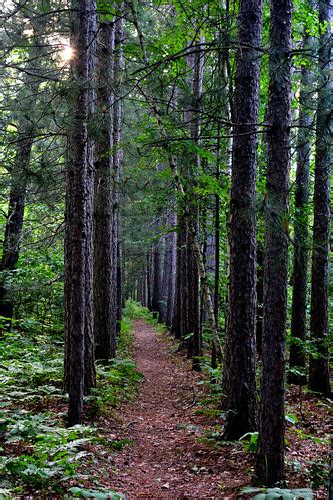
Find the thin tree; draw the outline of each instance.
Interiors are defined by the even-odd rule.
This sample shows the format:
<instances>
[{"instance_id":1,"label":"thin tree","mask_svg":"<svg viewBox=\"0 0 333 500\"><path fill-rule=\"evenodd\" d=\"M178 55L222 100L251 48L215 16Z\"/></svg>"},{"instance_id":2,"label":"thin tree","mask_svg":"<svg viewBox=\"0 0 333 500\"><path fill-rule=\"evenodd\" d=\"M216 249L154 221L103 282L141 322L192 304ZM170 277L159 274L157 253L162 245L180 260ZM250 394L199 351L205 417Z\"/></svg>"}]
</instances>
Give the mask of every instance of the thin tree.
<instances>
[{"instance_id":1,"label":"thin tree","mask_svg":"<svg viewBox=\"0 0 333 500\"><path fill-rule=\"evenodd\" d=\"M268 161L266 187L265 216L264 281L262 372L259 435L256 473L260 483L271 486L284 477L284 437L285 429L284 406L285 345L287 298L288 244L288 213L290 157L290 135L291 113L290 99L291 85L290 81L291 67L291 28L292 0L271 0L269 79L268 126L267 136L268 148Z\"/></svg>"},{"instance_id":2,"label":"thin tree","mask_svg":"<svg viewBox=\"0 0 333 500\"><path fill-rule=\"evenodd\" d=\"M120 208L121 198L120 184L122 172L122 162L123 154L121 146L121 140L124 110L123 87L124 60L123 53L124 23L124 4L121 0L116 3L116 11L113 68L113 89L114 93L113 116L113 160L114 182L114 191L113 218L114 227L113 254L113 285L116 289L116 333L119 334L120 330L122 315L123 289L122 268L121 218Z\"/></svg>"},{"instance_id":3,"label":"thin tree","mask_svg":"<svg viewBox=\"0 0 333 500\"><path fill-rule=\"evenodd\" d=\"M306 364L305 348L306 330L307 283L308 269L308 206L310 167L311 141L312 101L312 94L311 90L312 72L308 65L302 66L300 88L297 147L297 164L295 188L295 211L294 234L293 279L292 313L291 322L291 341L289 366L291 370L288 377L289 383L306 384L305 368ZM303 47L305 51L311 50L313 43L313 38L309 32L308 27L304 26Z\"/></svg>"},{"instance_id":4,"label":"thin tree","mask_svg":"<svg viewBox=\"0 0 333 500\"><path fill-rule=\"evenodd\" d=\"M225 432L226 439L236 439L246 433L256 429L257 398L256 394L255 331L256 305L256 223L255 219L257 152L257 138L259 99L260 53L255 49L261 45L262 17L262 0L241 0L238 17L239 27L237 60L233 109L234 132L232 167L232 183L230 205L229 241L230 255L230 272L228 314L223 371L223 406L227 413Z\"/></svg>"},{"instance_id":5,"label":"thin tree","mask_svg":"<svg viewBox=\"0 0 333 500\"><path fill-rule=\"evenodd\" d=\"M311 311L311 337L317 351L317 356L310 355L309 382L309 388L313 390L330 396L331 392L329 377L329 358L327 338L329 330L328 311L329 259L330 223L330 172L331 164L330 143L331 139L330 128L331 104L330 77L330 57L331 53L330 34L330 0L319 0L319 30L320 36L319 40L320 46L318 52L319 66L317 115L316 130L316 149L315 172L314 199L313 243L312 264Z\"/></svg>"},{"instance_id":6,"label":"thin tree","mask_svg":"<svg viewBox=\"0 0 333 500\"><path fill-rule=\"evenodd\" d=\"M184 289L186 300L186 308L184 328L184 334L190 336L187 342L187 353L188 357L193 359L192 364L193 369L199 371L201 370L199 359L202 353L202 328L200 318L200 281L198 265L194 253L190 231L199 232L199 201L195 191L198 181L200 165L200 157L198 153L193 153L188 156L187 162L183 165L183 170L186 181L188 187L185 200L186 208L188 215L186 219L186 269ZM193 142L198 148L200 133L200 116L201 100L203 88L203 53L200 49L204 41L202 34L199 39L200 47L194 55L190 55L186 57L189 70L189 81L191 89L191 94L190 108L185 110L184 116L185 126L188 127Z\"/></svg>"},{"instance_id":7,"label":"thin tree","mask_svg":"<svg viewBox=\"0 0 333 500\"><path fill-rule=\"evenodd\" d=\"M162 244L159 238L154 245L152 251L153 266L152 268L153 272L152 287L152 311L156 319L161 321L162 317L161 312L162 312L161 305L161 277L162 251ZM158 219L155 223L155 225L159 225Z\"/></svg>"}]
</instances>

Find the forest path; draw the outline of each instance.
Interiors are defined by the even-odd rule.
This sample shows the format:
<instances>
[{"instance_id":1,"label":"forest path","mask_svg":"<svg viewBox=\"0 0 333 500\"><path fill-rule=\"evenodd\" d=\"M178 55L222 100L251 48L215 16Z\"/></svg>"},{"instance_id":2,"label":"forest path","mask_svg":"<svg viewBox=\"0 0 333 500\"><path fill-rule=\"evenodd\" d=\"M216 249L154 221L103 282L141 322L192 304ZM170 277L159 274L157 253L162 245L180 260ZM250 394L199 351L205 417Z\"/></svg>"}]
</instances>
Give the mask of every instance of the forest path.
<instances>
[{"instance_id":1,"label":"forest path","mask_svg":"<svg viewBox=\"0 0 333 500\"><path fill-rule=\"evenodd\" d=\"M172 343L164 336L157 334L153 327L138 319L134 325L135 331L134 356L138 369L144 376L139 395L134 402L125 404L121 409L123 437L133 440L134 444L126 447L114 457L115 470L111 477L113 489L125 494L127 499L144 498L222 498L224 487L237 489L247 481L246 474L242 473L242 456L234 457L228 448L214 450L211 446L198 442L197 438L214 423L206 417L195 415L193 401L196 382L201 378L201 374L193 373L188 362L179 354L172 352Z\"/></svg>"}]
</instances>

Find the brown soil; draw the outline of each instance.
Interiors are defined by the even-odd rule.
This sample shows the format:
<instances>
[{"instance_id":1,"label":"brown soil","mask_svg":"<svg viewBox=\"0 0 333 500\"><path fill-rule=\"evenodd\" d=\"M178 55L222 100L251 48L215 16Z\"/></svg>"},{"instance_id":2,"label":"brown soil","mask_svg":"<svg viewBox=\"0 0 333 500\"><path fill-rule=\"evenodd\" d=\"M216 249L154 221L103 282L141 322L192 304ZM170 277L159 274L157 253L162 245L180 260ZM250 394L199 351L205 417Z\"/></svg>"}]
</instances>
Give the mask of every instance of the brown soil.
<instances>
[{"instance_id":1,"label":"brown soil","mask_svg":"<svg viewBox=\"0 0 333 500\"><path fill-rule=\"evenodd\" d=\"M176 346L170 338L157 334L155 328L138 319L134 324L135 339L133 353L138 369L144 376L139 395L134 402L124 404L118 413L120 421L105 422L110 432L114 432L118 438L131 439L133 443L111 457L112 469L104 476L105 486L112 486L112 490L125 494L127 499L167 499L250 498L254 496L241 494L242 487L250 486L254 468L254 454L244 451L241 443L227 443L220 441L217 448L213 440L209 443L203 439L214 431L222 431L223 419L211 416L205 386L201 384L208 377L192 372L190 362L181 354L175 352ZM310 471L312 461L327 463L328 449L327 441L328 433L327 411L314 396L302 394L302 409L296 388L288 390L286 411L297 416L299 422L296 427L288 424L286 458L287 488L311 488ZM309 422L317 428L311 428L312 435L325 440L319 443L305 437L299 438L297 429L306 430ZM314 499L327 499L325 481L315 488Z\"/></svg>"},{"instance_id":2,"label":"brown soil","mask_svg":"<svg viewBox=\"0 0 333 500\"><path fill-rule=\"evenodd\" d=\"M126 495L127 499L146 498L190 499L197 498L227 498L223 492L227 489L229 493L250 484L250 474L243 471L249 466L247 457L239 447L233 448L225 446L217 451L210 446L198 441L212 425L211 419L195 414L195 401L199 386L195 383L200 380L201 376L192 372L189 364L183 357L172 352L170 342L155 333L154 328L141 321L135 321L134 356L138 369L144 376L139 398L133 403L124 405L121 411L126 437L134 440L134 444L127 447L115 457L114 463L116 470L112 479L113 489Z\"/></svg>"}]
</instances>

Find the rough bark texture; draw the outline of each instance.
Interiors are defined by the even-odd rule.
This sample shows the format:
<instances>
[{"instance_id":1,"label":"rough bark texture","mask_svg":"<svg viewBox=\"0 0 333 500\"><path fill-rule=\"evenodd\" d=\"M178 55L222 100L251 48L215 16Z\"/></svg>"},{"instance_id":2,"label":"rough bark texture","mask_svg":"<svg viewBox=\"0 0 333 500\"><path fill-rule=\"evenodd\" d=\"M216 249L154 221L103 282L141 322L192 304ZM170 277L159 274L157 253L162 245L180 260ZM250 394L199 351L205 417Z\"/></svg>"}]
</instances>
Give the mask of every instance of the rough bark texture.
<instances>
[{"instance_id":1,"label":"rough bark texture","mask_svg":"<svg viewBox=\"0 0 333 500\"><path fill-rule=\"evenodd\" d=\"M113 211L114 207L114 191L113 158L112 152L113 142L113 93L112 88L113 66L112 62L114 45L114 33L113 24L108 22L100 22L97 43L97 101L98 131L96 139L95 186L94 227L94 327L96 347L96 358L108 361L115 356L116 348L116 335L115 328L116 314L115 310L116 298L116 285L115 281L116 271L113 267L113 261L115 256L114 241L116 230Z\"/></svg>"},{"instance_id":2,"label":"rough bark texture","mask_svg":"<svg viewBox=\"0 0 333 500\"><path fill-rule=\"evenodd\" d=\"M175 277L175 233L170 231L164 238L164 258L163 265L162 288L162 320L167 326L171 326L171 320L173 312L174 281ZM174 213L172 208L167 208L166 223L169 230L174 227L176 222Z\"/></svg>"},{"instance_id":3,"label":"rough bark texture","mask_svg":"<svg viewBox=\"0 0 333 500\"><path fill-rule=\"evenodd\" d=\"M182 287L183 277L185 270L184 252L185 250L184 246L185 240L184 238L185 234L185 224L183 216L179 209L177 220L176 251L176 271L175 292L175 296L174 311L172 321L172 328L171 330L174 335L176 339L180 339L182 336L183 323L182 318L184 314L183 303L184 296Z\"/></svg>"},{"instance_id":4,"label":"rough bark texture","mask_svg":"<svg viewBox=\"0 0 333 500\"><path fill-rule=\"evenodd\" d=\"M119 336L121 327L122 314L123 306L123 296L124 295L123 288L123 271L122 260L123 256L122 255L122 246L119 240L119 234L121 225L119 220L118 227L118 233L117 256L117 301L117 336Z\"/></svg>"},{"instance_id":5,"label":"rough bark texture","mask_svg":"<svg viewBox=\"0 0 333 500\"><path fill-rule=\"evenodd\" d=\"M88 163L89 159L88 140L89 93L88 89L89 71L89 49L92 36L90 16L94 16L95 8L95 2L91 0L86 0L79 2L73 0L71 4L72 11L71 18L71 45L75 50L76 57L71 60L72 86L72 98L70 104L73 118L73 122L69 134L68 163L67 170L65 248L65 379L69 395L68 424L73 425L83 422L83 400L85 380L85 336L88 329L87 321L93 321L86 314L86 309L92 308L88 302L90 295L86 292L91 283L86 273L88 262L92 230L91 221L89 210L92 202L90 198L92 194L89 183Z\"/></svg>"},{"instance_id":6,"label":"rough bark texture","mask_svg":"<svg viewBox=\"0 0 333 500\"><path fill-rule=\"evenodd\" d=\"M256 429L256 415L257 399L256 395L255 330L256 304L256 223L255 218L257 151L257 132L260 65L260 55L253 47L261 45L262 8L261 0L241 0L238 18L239 24L237 64L235 80L234 111L234 133L232 171L232 182L230 206L229 242L230 252L230 266L228 320L226 333L223 374L223 407L227 412L225 435L226 439L236 439L243 435Z\"/></svg>"},{"instance_id":7,"label":"rough bark texture","mask_svg":"<svg viewBox=\"0 0 333 500\"><path fill-rule=\"evenodd\" d=\"M146 276L147 282L147 306L150 311L152 310L152 287L151 260L151 250L149 250L147 256L147 278Z\"/></svg>"},{"instance_id":8,"label":"rough bark texture","mask_svg":"<svg viewBox=\"0 0 333 500\"><path fill-rule=\"evenodd\" d=\"M318 353L318 357L310 356L309 381L309 388L330 396L331 392L329 377L329 356L327 338L329 330L328 315L329 257L330 225L330 168L331 164L330 143L331 138L330 131L331 98L330 85L330 56L331 52L330 37L330 5L329 0L320 0L319 7L320 37L319 41L320 45L318 53L319 59L318 103L317 108L315 176L314 195L313 249L312 260L311 314L311 338Z\"/></svg>"},{"instance_id":9,"label":"rough bark texture","mask_svg":"<svg viewBox=\"0 0 333 500\"><path fill-rule=\"evenodd\" d=\"M290 372L288 377L289 383L306 384L305 372L306 360L304 343L306 338L306 317L307 295L308 257L308 204L309 190L310 156L311 149L310 145L312 116L311 109L312 104L311 83L311 70L306 66L302 68L298 123L299 127L297 142L297 163L295 197L294 249L293 264L293 287L291 329L292 340L299 339L303 344L295 342L290 344L290 356L289 367L295 370ZM310 50L313 42L312 38L305 28L303 46L305 50Z\"/></svg>"},{"instance_id":10,"label":"rough bark texture","mask_svg":"<svg viewBox=\"0 0 333 500\"><path fill-rule=\"evenodd\" d=\"M113 109L113 162L115 189L114 202L115 240L113 243L115 247L114 261L113 265L115 270L114 283L116 290L116 333L120 334L120 324L122 317L122 265L121 261L122 257L122 251L120 238L121 232L121 228L120 199L121 195L119 186L122 172L122 163L123 153L121 147L121 139L123 119L123 99L122 95L123 87L123 68L124 64L123 57L123 52L124 22L123 15L124 5L122 1L117 1L116 6L115 37L114 47L113 74L114 104Z\"/></svg>"},{"instance_id":11,"label":"rough bark texture","mask_svg":"<svg viewBox=\"0 0 333 500\"><path fill-rule=\"evenodd\" d=\"M188 217L186 223L186 258L187 262L186 267L187 274L185 276L186 284L185 295L187 300L186 309L186 317L184 327L184 335L191 334L187 342L188 350L187 356L193 358L192 368L196 370L200 370L200 361L196 358L202 355L202 331L200 317L200 280L198 266L194 255L189 226L197 232L199 229L199 208L198 201L195 191L200 165L200 158L198 154L190 154L188 158L188 164L184 165L184 173L188 186L187 195L184 201L187 206ZM200 125L200 101L202 96L203 76L203 54L199 49L194 56L187 56L187 63L191 73L191 77L192 99L191 108L184 113L185 125L189 128L192 140L199 147ZM203 36L198 40L203 43Z\"/></svg>"},{"instance_id":12,"label":"rough bark texture","mask_svg":"<svg viewBox=\"0 0 333 500\"><path fill-rule=\"evenodd\" d=\"M152 311L157 319L161 320L161 249L160 240L153 246L153 266L152 301Z\"/></svg>"},{"instance_id":13,"label":"rough bark texture","mask_svg":"<svg viewBox=\"0 0 333 500\"><path fill-rule=\"evenodd\" d=\"M166 325L170 328L172 324L172 320L174 311L175 297L176 268L176 234L177 233L173 232L168 235L170 247L169 248L169 269L168 282L167 286L168 292L166 299L167 300L166 315L165 322L166 320ZM177 220L173 209L170 209L170 214L169 223L171 227L176 227Z\"/></svg>"},{"instance_id":14,"label":"rough bark texture","mask_svg":"<svg viewBox=\"0 0 333 500\"><path fill-rule=\"evenodd\" d=\"M93 244L93 230L91 230L87 238L86 255L86 263L85 276L86 282L85 335L84 386L84 393L88 394L91 388L96 387L95 349L94 326L93 280L93 255L94 251ZM92 118L95 108L94 104L96 100L95 82L96 44L96 34L97 28L95 15L89 15L89 34L88 69L89 88L88 97L88 125ZM87 195L86 218L87 226L93 228L94 196L94 185L95 171L94 167L95 153L95 148L93 138L89 136L88 130L87 155Z\"/></svg>"},{"instance_id":15,"label":"rough bark texture","mask_svg":"<svg viewBox=\"0 0 333 500\"><path fill-rule=\"evenodd\" d=\"M290 153L290 77L291 21L292 5L290 0L272 0L271 5L270 35L269 90L268 117L269 126L267 134L268 146L268 161L266 191L265 220L264 291L263 320L263 347L262 358L263 364L259 434L259 441L256 472L260 483L270 486L281 480L284 474L284 436L285 430L284 407L284 367L287 295L288 237L288 212Z\"/></svg>"}]
</instances>

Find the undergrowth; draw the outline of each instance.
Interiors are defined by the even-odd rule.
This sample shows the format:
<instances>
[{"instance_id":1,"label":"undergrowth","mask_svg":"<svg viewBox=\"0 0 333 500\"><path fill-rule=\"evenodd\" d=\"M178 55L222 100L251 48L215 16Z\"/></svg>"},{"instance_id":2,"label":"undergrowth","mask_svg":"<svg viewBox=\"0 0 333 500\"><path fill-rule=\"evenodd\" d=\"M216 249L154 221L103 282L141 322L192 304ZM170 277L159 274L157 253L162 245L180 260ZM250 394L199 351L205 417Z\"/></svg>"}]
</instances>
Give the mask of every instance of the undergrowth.
<instances>
[{"instance_id":1,"label":"undergrowth","mask_svg":"<svg viewBox=\"0 0 333 500\"><path fill-rule=\"evenodd\" d=\"M97 387L85 400L87 420L86 425L66 428L67 396L62 390L63 372L63 339L58 335L47 333L34 328L21 329L15 324L11 332L4 333L0 340L0 499L29 494L43 498L58 498L82 497L87 498L123 498L122 496L101 486L95 477L93 482L97 488L92 490L84 488L88 477L86 472L105 452L109 455L127 445L129 441L110 436L100 424L100 418L112 412L121 402L130 400L135 396L141 376L137 371L135 364L130 355L132 340L132 323L129 314L122 319L117 358L108 366L97 363ZM37 326L32 322L32 327Z\"/></svg>"},{"instance_id":2,"label":"undergrowth","mask_svg":"<svg viewBox=\"0 0 333 500\"><path fill-rule=\"evenodd\" d=\"M144 307L139 303L129 298L126 303L126 317L132 320L139 319L143 320L154 327L159 333L165 333L167 330L166 326L162 323L158 321L158 320L150 310L146 307Z\"/></svg>"}]
</instances>

